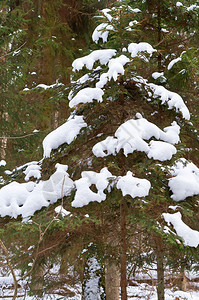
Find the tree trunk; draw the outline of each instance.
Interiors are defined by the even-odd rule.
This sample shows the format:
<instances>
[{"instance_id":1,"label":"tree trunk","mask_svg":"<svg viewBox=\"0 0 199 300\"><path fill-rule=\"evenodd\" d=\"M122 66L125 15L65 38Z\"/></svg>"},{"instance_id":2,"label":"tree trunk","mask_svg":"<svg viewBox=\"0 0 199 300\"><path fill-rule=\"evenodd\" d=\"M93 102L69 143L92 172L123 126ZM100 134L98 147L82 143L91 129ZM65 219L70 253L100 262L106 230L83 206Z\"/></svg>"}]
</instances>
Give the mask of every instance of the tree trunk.
<instances>
[{"instance_id":1,"label":"tree trunk","mask_svg":"<svg viewBox=\"0 0 199 300\"><path fill-rule=\"evenodd\" d=\"M106 267L105 282L106 296L106 300L119 300L120 284L119 268L115 262L109 263L111 262L108 262Z\"/></svg>"},{"instance_id":2,"label":"tree trunk","mask_svg":"<svg viewBox=\"0 0 199 300\"><path fill-rule=\"evenodd\" d=\"M7 143L7 138L5 137L1 137L0 142L0 160L6 159L6 155Z\"/></svg>"},{"instance_id":3,"label":"tree trunk","mask_svg":"<svg viewBox=\"0 0 199 300\"><path fill-rule=\"evenodd\" d=\"M160 5L160 1L158 1L157 15L158 17L158 43L160 43L161 39L161 12ZM162 70L162 57L160 51L158 54L158 71L161 72Z\"/></svg>"},{"instance_id":4,"label":"tree trunk","mask_svg":"<svg viewBox=\"0 0 199 300\"><path fill-rule=\"evenodd\" d=\"M126 206L125 199L123 199L121 203L121 284L120 282L121 288L121 300L127 300L127 286L126 271L126 267L127 259L126 254L127 250L126 241Z\"/></svg>"},{"instance_id":5,"label":"tree trunk","mask_svg":"<svg viewBox=\"0 0 199 300\"><path fill-rule=\"evenodd\" d=\"M178 285L180 289L181 290L185 292L187 291L187 279L186 277L184 268L182 267L180 275L181 275L180 278L179 284Z\"/></svg>"},{"instance_id":6,"label":"tree trunk","mask_svg":"<svg viewBox=\"0 0 199 300\"><path fill-rule=\"evenodd\" d=\"M157 267L157 290L158 300L165 300L164 291L164 269L163 258L164 260L163 245L162 240L160 236L156 236L156 249Z\"/></svg>"}]
</instances>

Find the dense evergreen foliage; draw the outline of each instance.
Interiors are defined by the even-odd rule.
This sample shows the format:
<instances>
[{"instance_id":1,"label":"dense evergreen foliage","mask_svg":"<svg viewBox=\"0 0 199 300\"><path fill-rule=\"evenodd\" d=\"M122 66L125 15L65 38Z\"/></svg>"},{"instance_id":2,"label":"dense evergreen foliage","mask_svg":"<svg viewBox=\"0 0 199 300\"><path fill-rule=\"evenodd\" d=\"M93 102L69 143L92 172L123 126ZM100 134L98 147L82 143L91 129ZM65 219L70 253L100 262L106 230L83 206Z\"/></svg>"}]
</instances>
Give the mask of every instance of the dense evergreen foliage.
<instances>
[{"instance_id":1,"label":"dense evergreen foliage","mask_svg":"<svg viewBox=\"0 0 199 300\"><path fill-rule=\"evenodd\" d=\"M157 291L159 300L164 300L164 270L169 267L183 278L185 270L190 270L198 266L198 246L190 247L183 238L171 225L169 228L163 213L174 214L174 207L183 217L183 221L193 229L197 230L199 224L198 197L196 193L177 203L172 199L173 191L168 185L169 180L173 178L172 168L179 159L185 158L188 165L191 161L197 166L199 162L197 128L199 123L198 110L198 20L199 10L196 1L183 1L182 6L175 1L113 1L70 1L43 1L3 1L1 5L0 26L1 37L0 54L1 59L0 68L0 105L1 140L8 142L1 137L22 136L30 133L34 135L15 141L9 147L22 151L22 159L17 161L17 165L22 162L41 159L41 148L39 144L47 133L56 128L70 116L82 116L88 126L84 127L71 143L63 143L51 149L50 154L37 163L41 169L41 179L29 177L36 183L51 178L57 163L69 166L67 171L75 185L70 195L60 197L59 201L39 210L29 220L23 220L19 214L15 220L7 216L0 218L0 237L9 252L9 260L14 270L20 270L22 277L27 276L27 289L41 298L46 294L56 292L68 296L73 296L72 288L82 285L82 299L118 299L118 287L110 290L110 273L114 273L116 282L120 282L122 300L128 299L126 289L131 277L138 269L156 265L157 273ZM134 152L127 149L125 138L120 142L122 146L118 149L106 145L106 137L118 138L115 134L120 126L130 120L138 120L138 124L144 119L155 125L162 130L170 126L180 126L180 140L175 143L176 152L165 158L148 157L148 152L135 147ZM90 176L94 178L106 166L109 171L108 183L104 191L106 201L86 201L81 205L74 205L78 190L77 182L83 177L82 172L93 171ZM150 181L151 188L147 194L133 196L124 189L118 187L118 181L129 173L132 179L144 179ZM168 109L169 98L163 102L164 95L155 93L157 87L164 88L164 93L176 93L180 95L191 112L191 119L185 117L181 108L177 108L175 103ZM99 100L99 93L94 100L84 101L85 93L75 105L71 104L82 90L96 87L103 91L103 101ZM23 182L27 165L0 178L3 184L7 184L11 181ZM95 50L115 50L115 56L109 58L105 64L99 62L98 58L94 59L92 67L88 66ZM95 43L91 43L88 33L92 35L94 19L97 25L106 24L93 37ZM146 43L141 50L133 56L133 50L128 50L131 42L135 48L142 42ZM90 179L90 191L95 193L97 199L100 187ZM6 143L1 159L15 161L9 153ZM73 59L87 56L82 66L77 59L72 71L71 66ZM91 21L91 15L98 9L104 8L108 4L109 10L98 10L98 16ZM56 209L59 204L70 213L66 216ZM98 142L104 155L99 155L93 150ZM148 139L149 145L154 139L152 134ZM5 258L4 269L9 268ZM95 283L91 290L90 279ZM111 75L111 60L114 71ZM33 134L34 128L41 131ZM127 132L131 141L131 133Z\"/></svg>"}]
</instances>

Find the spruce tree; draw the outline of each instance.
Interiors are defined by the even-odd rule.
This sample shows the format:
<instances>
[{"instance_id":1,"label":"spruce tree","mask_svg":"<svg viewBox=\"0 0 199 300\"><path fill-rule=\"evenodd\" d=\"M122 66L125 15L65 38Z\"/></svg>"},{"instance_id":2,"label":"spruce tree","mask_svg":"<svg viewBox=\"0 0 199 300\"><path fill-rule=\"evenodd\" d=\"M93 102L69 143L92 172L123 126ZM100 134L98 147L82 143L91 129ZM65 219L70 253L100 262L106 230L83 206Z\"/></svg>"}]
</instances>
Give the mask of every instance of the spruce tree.
<instances>
[{"instance_id":1,"label":"spruce tree","mask_svg":"<svg viewBox=\"0 0 199 300\"><path fill-rule=\"evenodd\" d=\"M198 254L191 248L197 248L199 241L199 232L190 228L197 228L198 214L196 207L199 191L199 171L196 165L189 160L190 156L196 164L198 157L191 155L198 150L190 148L198 144L198 137L188 107L193 105L187 97L190 87L197 89L196 84L187 79L196 77L196 68L180 70L175 78L173 71L179 64L185 65L190 59L195 67L193 56L196 50L196 17L198 13L197 5L178 4L174 1L117 1L113 6L100 12L100 23L93 33L92 37L95 44L84 56L76 59L72 64L74 73L71 79L72 89L68 96L71 115L66 123L49 134L43 141L44 157L41 164L31 163L23 169L28 179L36 177L42 166L42 181L19 185L25 200L15 195L15 200L11 200L11 205L6 208L6 193L10 193L10 184L0 190L2 200L1 217L10 216L15 218L21 215L25 222L31 222L30 215L33 221L41 215L41 226L51 223L49 219L53 214L56 200L62 199L60 212L55 218L51 232L64 231L70 226L83 231L83 237L89 232L89 238L99 246L101 241L103 246L94 258L92 251L87 260L88 269L99 255L105 267L110 264L120 266L121 299L127 299L127 280L126 269L127 261L136 264L136 259L129 256L131 247L132 235L136 235L140 229L144 230L144 238L152 240L149 246L156 255L150 259L157 262L158 279L157 286L158 300L164 299L164 267L166 250L174 248L187 254L187 260ZM182 53L178 44L193 32L190 44L187 40ZM87 297L100 297L98 288L95 296L86 289ZM177 84L180 75L187 84L185 87ZM183 20L182 14L186 11L190 21ZM184 90L185 102L180 95L180 89ZM49 173L53 172L55 165L57 171L49 177ZM86 282L84 277L84 287L88 286ZM62 209L68 209L69 215ZM16 189L20 188L15 181ZM197 119L193 112L193 120ZM93 229L89 231L87 224ZM115 245L110 237L114 237ZM17 208L12 204L17 202Z\"/></svg>"}]
</instances>

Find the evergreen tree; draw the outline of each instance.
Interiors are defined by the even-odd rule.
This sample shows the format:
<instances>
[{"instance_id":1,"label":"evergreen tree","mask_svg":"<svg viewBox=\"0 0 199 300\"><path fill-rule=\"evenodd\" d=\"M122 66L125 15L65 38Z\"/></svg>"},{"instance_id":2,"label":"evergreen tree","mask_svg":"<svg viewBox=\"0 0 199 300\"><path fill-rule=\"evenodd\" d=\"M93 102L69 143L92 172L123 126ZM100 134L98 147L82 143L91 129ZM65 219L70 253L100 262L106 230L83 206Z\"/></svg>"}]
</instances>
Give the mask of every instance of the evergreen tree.
<instances>
[{"instance_id":1,"label":"evergreen tree","mask_svg":"<svg viewBox=\"0 0 199 300\"><path fill-rule=\"evenodd\" d=\"M192 55L196 52L197 29L196 18L199 14L197 5L178 4L174 1L117 1L111 8L102 10L99 15L102 22L97 27L92 36L95 46L83 56L73 62L73 71L81 71L81 78L75 72L72 78L72 89L68 96L69 107L73 109L67 122L49 134L43 141L44 159L41 164L31 163L23 168L27 180L32 177L39 178L42 165L42 181L18 184L14 182L16 190L20 190L20 195L10 196L10 205L6 204L7 196L10 192L10 184L0 190L2 200L1 217L10 216L15 218L21 215L25 222L30 215L42 233L48 228L52 238L59 232L66 233L67 228L71 228L71 232L82 231L84 244L89 245L87 238L101 249L86 259L87 270L96 273L98 268L93 269L92 264L98 260L105 266L120 266L121 300L127 299L127 261L138 265L138 258L130 256L133 237L142 229L146 249L154 250L155 256L150 257L150 262L156 262L158 275L157 290L159 300L164 299L164 272L165 256L173 261L173 256L166 253L172 250L181 251L182 258L187 262L190 258L194 261L198 254L194 249L199 245L199 232L190 228L197 228L198 218L197 203L199 191L199 169L189 160L190 156L197 165L197 157L193 155L198 141L196 129L190 121L190 113L188 107L192 105L187 97L188 91L194 87L193 98L197 88L195 83L188 81L196 76L195 60ZM193 61L193 68L178 71L179 77L172 73L178 64L186 65L188 60ZM87 289L90 278L84 273L84 291L88 300L94 292ZM178 46L191 33L192 39L185 46L183 54ZM186 105L179 94L181 88L186 91L182 93L186 100ZM55 207L54 203L62 198L61 208ZM186 87L177 84L181 75ZM183 20L182 15L186 11L190 21ZM47 250L47 237L42 240ZM95 297L99 296L100 288L97 287ZM33 214L44 206L49 207L42 209L40 213ZM55 166L57 171L49 177ZM144 250L138 249L139 254L143 255ZM58 214L54 215L54 209L59 210ZM49 227L53 215L53 225ZM23 225L29 228L34 225ZM148 245L146 239L152 241ZM173 207L177 200L178 206Z\"/></svg>"}]
</instances>

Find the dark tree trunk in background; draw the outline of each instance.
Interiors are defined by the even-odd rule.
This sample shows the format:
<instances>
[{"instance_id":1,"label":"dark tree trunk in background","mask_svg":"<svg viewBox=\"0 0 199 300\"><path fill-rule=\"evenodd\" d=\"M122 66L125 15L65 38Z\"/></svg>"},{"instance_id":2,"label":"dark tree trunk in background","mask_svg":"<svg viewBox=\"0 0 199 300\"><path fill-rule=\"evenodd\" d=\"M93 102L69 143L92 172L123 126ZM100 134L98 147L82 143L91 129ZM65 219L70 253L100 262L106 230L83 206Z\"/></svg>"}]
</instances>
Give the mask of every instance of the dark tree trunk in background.
<instances>
[{"instance_id":1,"label":"dark tree trunk in background","mask_svg":"<svg viewBox=\"0 0 199 300\"><path fill-rule=\"evenodd\" d=\"M161 237L157 236L156 235L155 241L156 239L156 250L157 268L157 290L158 300L165 300L164 291L164 266L163 259L164 261L163 243Z\"/></svg>"},{"instance_id":2,"label":"dark tree trunk in background","mask_svg":"<svg viewBox=\"0 0 199 300\"><path fill-rule=\"evenodd\" d=\"M121 203L121 214L120 212L121 218L121 285L121 300L127 300L127 285L126 270L127 256L126 251L127 253L126 235L126 206L125 199L123 199Z\"/></svg>"},{"instance_id":3,"label":"dark tree trunk in background","mask_svg":"<svg viewBox=\"0 0 199 300\"><path fill-rule=\"evenodd\" d=\"M161 14L160 1L158 1L157 13L158 17L158 43L160 43L161 39ZM160 51L158 54L158 71L161 72L162 64L162 57Z\"/></svg>"}]
</instances>

